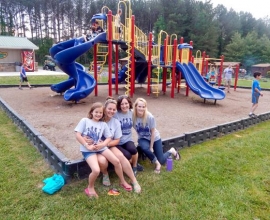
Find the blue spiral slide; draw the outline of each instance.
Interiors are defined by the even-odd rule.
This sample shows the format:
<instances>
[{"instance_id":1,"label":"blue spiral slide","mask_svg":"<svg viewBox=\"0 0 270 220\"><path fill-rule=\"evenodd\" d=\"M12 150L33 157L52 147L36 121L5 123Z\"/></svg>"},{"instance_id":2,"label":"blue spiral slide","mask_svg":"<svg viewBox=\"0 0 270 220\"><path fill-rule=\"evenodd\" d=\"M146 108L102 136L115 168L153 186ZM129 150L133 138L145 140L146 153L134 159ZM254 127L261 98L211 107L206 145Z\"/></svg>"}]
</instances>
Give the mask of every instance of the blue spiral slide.
<instances>
[{"instance_id":1,"label":"blue spiral slide","mask_svg":"<svg viewBox=\"0 0 270 220\"><path fill-rule=\"evenodd\" d=\"M200 74L196 68L192 63L184 64L186 63L181 64L180 62L176 62L176 67L183 75L188 85L193 92L197 95L204 99L220 100L224 99L225 97L225 92L222 90L213 87L208 84Z\"/></svg>"},{"instance_id":2,"label":"blue spiral slide","mask_svg":"<svg viewBox=\"0 0 270 220\"><path fill-rule=\"evenodd\" d=\"M58 93L64 93L64 99L67 101L73 101L77 102L82 99L87 97L94 89L96 85L96 81L92 76L85 71L85 67L74 61L79 57L93 47L96 43L102 43L106 42L106 33L99 33L96 37L91 39L90 41L84 42L83 37L77 38L72 39L64 42L59 43L55 45L50 49L50 53L52 57L55 61L58 67L69 76L69 79L67 80L51 86L51 90L52 90Z\"/></svg>"}]
</instances>

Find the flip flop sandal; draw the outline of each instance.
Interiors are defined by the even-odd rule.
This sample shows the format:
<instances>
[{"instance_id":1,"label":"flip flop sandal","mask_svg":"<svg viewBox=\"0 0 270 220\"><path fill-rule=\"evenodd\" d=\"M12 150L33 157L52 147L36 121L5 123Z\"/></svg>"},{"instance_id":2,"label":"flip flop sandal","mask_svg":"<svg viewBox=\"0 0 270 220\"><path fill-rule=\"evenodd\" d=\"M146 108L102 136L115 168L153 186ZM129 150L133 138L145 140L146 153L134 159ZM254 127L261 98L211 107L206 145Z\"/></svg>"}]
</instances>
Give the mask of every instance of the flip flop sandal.
<instances>
[{"instance_id":1,"label":"flip flop sandal","mask_svg":"<svg viewBox=\"0 0 270 220\"><path fill-rule=\"evenodd\" d=\"M95 193L90 193L88 188L84 188L86 189L84 191L86 195L90 198L98 198L98 195Z\"/></svg>"},{"instance_id":2,"label":"flip flop sandal","mask_svg":"<svg viewBox=\"0 0 270 220\"><path fill-rule=\"evenodd\" d=\"M136 183L132 183L133 188L135 193L141 193L141 186L137 183L139 182L134 182Z\"/></svg>"},{"instance_id":3,"label":"flip flop sandal","mask_svg":"<svg viewBox=\"0 0 270 220\"><path fill-rule=\"evenodd\" d=\"M180 152L176 152L175 159L176 160L180 160L181 158L180 154L178 153Z\"/></svg>"},{"instance_id":4,"label":"flip flop sandal","mask_svg":"<svg viewBox=\"0 0 270 220\"><path fill-rule=\"evenodd\" d=\"M105 186L110 186L111 184L109 177L109 175L103 175L102 184Z\"/></svg>"},{"instance_id":5,"label":"flip flop sandal","mask_svg":"<svg viewBox=\"0 0 270 220\"><path fill-rule=\"evenodd\" d=\"M108 195L116 196L121 194L120 193L119 190L115 189L114 187L112 190L111 188L108 192Z\"/></svg>"},{"instance_id":6,"label":"flip flop sandal","mask_svg":"<svg viewBox=\"0 0 270 220\"><path fill-rule=\"evenodd\" d=\"M154 173L159 174L160 174L161 169L160 171L160 169L156 169L155 168Z\"/></svg>"},{"instance_id":7,"label":"flip flop sandal","mask_svg":"<svg viewBox=\"0 0 270 220\"><path fill-rule=\"evenodd\" d=\"M121 187L125 190L129 192L132 191L132 187L128 187L123 184L120 184Z\"/></svg>"}]
</instances>

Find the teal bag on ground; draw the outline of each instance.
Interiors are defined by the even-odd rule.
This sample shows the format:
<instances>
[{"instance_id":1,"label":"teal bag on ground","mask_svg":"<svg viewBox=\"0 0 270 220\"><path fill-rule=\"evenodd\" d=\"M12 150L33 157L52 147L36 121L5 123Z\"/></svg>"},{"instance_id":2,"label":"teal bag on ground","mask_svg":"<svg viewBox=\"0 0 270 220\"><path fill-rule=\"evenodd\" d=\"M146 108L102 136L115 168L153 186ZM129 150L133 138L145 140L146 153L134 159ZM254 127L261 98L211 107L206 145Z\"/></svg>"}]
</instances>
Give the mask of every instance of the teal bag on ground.
<instances>
[{"instance_id":1,"label":"teal bag on ground","mask_svg":"<svg viewBox=\"0 0 270 220\"><path fill-rule=\"evenodd\" d=\"M64 186L65 182L64 178L60 175L59 174L55 174L51 177L47 178L43 180L43 183L45 183L45 186L42 188L43 192L47 193L51 195L58 191Z\"/></svg>"}]
</instances>

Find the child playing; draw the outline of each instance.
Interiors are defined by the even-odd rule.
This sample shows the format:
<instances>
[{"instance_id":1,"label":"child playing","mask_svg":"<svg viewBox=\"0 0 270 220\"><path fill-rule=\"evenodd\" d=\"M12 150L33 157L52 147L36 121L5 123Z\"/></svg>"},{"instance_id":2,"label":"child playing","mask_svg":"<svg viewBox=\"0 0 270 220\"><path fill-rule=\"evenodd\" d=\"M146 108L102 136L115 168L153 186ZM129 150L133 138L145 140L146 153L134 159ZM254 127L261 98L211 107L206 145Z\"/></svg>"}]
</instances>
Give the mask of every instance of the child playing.
<instances>
[{"instance_id":1,"label":"child playing","mask_svg":"<svg viewBox=\"0 0 270 220\"><path fill-rule=\"evenodd\" d=\"M110 162L114 165L116 173L120 179L120 185L124 188L132 188L124 179L122 167L120 162L113 152L109 150L107 146L111 139L112 135L106 123L102 121L104 116L103 106L102 103L94 103L90 109L89 113L87 118L82 118L78 124L75 129L77 141L80 143L80 150L84 158L88 164L91 169L91 172L89 176L89 183L88 187L84 190L86 195L90 197L99 198L94 188L94 183L100 172L100 168L98 163L97 154L101 154ZM87 136L93 140L93 144L88 144L82 136Z\"/></svg>"},{"instance_id":2,"label":"child playing","mask_svg":"<svg viewBox=\"0 0 270 220\"><path fill-rule=\"evenodd\" d=\"M20 75L20 80L19 89L22 90L22 87L21 86L23 82L27 82L29 88L32 89L32 88L29 82L28 81L26 74L26 72L24 66L27 66L27 64L23 64L22 66L21 64Z\"/></svg>"},{"instance_id":3,"label":"child playing","mask_svg":"<svg viewBox=\"0 0 270 220\"><path fill-rule=\"evenodd\" d=\"M209 73L208 72L209 76L209 81L216 81L216 72L215 67L211 67L211 69Z\"/></svg>"},{"instance_id":4,"label":"child playing","mask_svg":"<svg viewBox=\"0 0 270 220\"><path fill-rule=\"evenodd\" d=\"M256 117L256 115L254 113L255 110L258 106L259 96L263 96L263 93L261 91L260 84L258 80L261 79L261 73L259 72L254 72L254 74L253 74L255 79L253 80L252 87L252 105L251 110L249 114L249 117Z\"/></svg>"},{"instance_id":5,"label":"child playing","mask_svg":"<svg viewBox=\"0 0 270 220\"><path fill-rule=\"evenodd\" d=\"M230 87L232 79L232 75L234 74L234 71L232 67L232 64L228 64L230 65L226 68L225 67L224 74L225 74L224 78L225 82L225 86L227 86L227 92L230 93Z\"/></svg>"},{"instance_id":6,"label":"child playing","mask_svg":"<svg viewBox=\"0 0 270 220\"><path fill-rule=\"evenodd\" d=\"M123 10L119 9L117 14L115 16L115 29L116 27L115 35L117 40L120 40L121 34L121 19L122 11Z\"/></svg>"}]
</instances>

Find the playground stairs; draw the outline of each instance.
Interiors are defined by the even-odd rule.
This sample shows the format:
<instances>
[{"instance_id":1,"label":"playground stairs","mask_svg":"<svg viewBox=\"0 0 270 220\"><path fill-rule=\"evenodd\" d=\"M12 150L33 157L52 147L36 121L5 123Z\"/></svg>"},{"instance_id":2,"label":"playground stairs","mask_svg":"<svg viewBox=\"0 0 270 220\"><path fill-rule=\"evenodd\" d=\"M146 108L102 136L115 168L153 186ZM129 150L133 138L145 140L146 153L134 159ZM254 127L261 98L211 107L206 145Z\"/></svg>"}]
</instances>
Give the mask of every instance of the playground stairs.
<instances>
[{"instance_id":1,"label":"playground stairs","mask_svg":"<svg viewBox=\"0 0 270 220\"><path fill-rule=\"evenodd\" d=\"M107 60L108 52L108 45L104 44L97 44L97 63L98 69L97 67L98 71L98 81L101 81L102 75L103 67ZM94 62L93 60L90 64L90 72L93 72L94 70Z\"/></svg>"},{"instance_id":2,"label":"playground stairs","mask_svg":"<svg viewBox=\"0 0 270 220\"><path fill-rule=\"evenodd\" d=\"M157 96L158 96L159 92L159 87L161 72L162 69L160 68L158 68L152 71L151 84L151 92Z\"/></svg>"}]
</instances>

